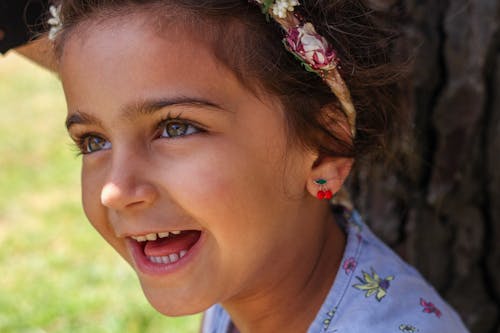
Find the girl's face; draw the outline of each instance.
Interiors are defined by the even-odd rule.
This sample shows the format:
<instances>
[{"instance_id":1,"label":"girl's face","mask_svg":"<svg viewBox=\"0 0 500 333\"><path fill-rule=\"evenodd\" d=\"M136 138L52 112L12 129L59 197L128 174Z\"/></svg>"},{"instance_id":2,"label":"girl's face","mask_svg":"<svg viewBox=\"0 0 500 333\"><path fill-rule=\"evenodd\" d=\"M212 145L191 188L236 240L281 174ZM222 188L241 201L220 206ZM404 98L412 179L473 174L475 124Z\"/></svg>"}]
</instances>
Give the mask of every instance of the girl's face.
<instances>
[{"instance_id":1,"label":"girl's face","mask_svg":"<svg viewBox=\"0 0 500 333\"><path fill-rule=\"evenodd\" d=\"M149 28L144 17L137 15L128 19L115 19L91 26L70 36L66 42L60 65L61 76L68 104L68 130L83 152L82 182L83 204L86 215L97 230L135 268L147 298L161 312L172 315L198 312L217 302L229 302L255 296L289 274L290 268L309 258L302 258L301 253L307 253L307 240L314 230L306 221L305 211L314 199L306 194L306 184L315 158L314 154L287 143L285 117L279 103L269 96L255 96L240 83L228 69L216 61L209 50L183 34L160 36Z\"/></svg>"}]
</instances>

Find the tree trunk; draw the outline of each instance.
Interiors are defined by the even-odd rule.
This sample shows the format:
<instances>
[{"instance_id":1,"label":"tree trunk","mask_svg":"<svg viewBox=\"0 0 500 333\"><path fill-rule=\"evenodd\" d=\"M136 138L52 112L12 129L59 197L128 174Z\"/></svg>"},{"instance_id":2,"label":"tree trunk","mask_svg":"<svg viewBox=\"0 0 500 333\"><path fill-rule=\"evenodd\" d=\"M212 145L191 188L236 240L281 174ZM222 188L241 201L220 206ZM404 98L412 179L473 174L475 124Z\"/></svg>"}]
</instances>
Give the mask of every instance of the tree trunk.
<instances>
[{"instance_id":1,"label":"tree trunk","mask_svg":"<svg viewBox=\"0 0 500 333\"><path fill-rule=\"evenodd\" d=\"M412 76L410 109L414 133L410 142L404 141L396 153L402 166L389 168L382 164L359 169L351 181L351 191L358 207L375 232L379 235L429 280L458 312L473 333L500 333L500 73L500 0L400 0L395 6L405 13L404 28L415 58L411 68ZM372 0L380 6L389 5L387 0Z\"/></svg>"}]
</instances>

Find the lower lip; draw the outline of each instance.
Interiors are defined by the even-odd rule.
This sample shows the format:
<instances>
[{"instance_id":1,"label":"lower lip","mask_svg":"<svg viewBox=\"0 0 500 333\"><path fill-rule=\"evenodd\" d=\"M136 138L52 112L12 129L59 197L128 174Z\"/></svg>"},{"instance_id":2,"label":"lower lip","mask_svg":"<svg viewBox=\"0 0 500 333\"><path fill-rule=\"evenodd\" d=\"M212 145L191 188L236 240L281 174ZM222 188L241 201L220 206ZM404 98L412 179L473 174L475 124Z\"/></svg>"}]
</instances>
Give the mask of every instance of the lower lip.
<instances>
[{"instance_id":1,"label":"lower lip","mask_svg":"<svg viewBox=\"0 0 500 333\"><path fill-rule=\"evenodd\" d=\"M154 263L149 260L145 254L142 245L138 242L130 238L126 239L127 245L132 255L136 267L138 271L146 275L163 276L172 274L182 269L192 261L200 250L205 238L205 233L201 232L199 239L196 242L188 251L185 256L184 256L174 263L164 264Z\"/></svg>"}]
</instances>

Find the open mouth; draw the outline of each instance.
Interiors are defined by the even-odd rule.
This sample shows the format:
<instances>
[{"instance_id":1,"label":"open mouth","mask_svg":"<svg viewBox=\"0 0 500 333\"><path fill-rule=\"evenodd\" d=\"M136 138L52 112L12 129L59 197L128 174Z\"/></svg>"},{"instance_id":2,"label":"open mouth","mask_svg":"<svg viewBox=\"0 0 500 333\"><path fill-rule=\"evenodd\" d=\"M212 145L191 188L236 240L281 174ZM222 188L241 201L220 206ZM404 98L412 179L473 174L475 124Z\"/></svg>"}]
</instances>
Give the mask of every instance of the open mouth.
<instances>
[{"instance_id":1,"label":"open mouth","mask_svg":"<svg viewBox=\"0 0 500 333\"><path fill-rule=\"evenodd\" d=\"M130 238L133 244L135 251L139 256L138 264L141 266L149 266L153 265L157 268L164 266L170 266L179 262L188 255L193 246L200 240L201 235L201 231L197 230L183 230L181 231L175 231L152 233L146 235L132 236Z\"/></svg>"}]
</instances>

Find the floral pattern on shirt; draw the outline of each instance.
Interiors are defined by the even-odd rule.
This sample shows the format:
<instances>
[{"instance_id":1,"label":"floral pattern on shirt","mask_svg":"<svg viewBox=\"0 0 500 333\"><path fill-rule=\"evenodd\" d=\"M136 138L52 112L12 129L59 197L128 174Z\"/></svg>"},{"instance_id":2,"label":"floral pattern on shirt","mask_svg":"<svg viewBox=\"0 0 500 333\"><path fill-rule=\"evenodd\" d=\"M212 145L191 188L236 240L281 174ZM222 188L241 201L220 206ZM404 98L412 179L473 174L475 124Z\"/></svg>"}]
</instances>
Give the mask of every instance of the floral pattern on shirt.
<instances>
[{"instance_id":1,"label":"floral pattern on shirt","mask_svg":"<svg viewBox=\"0 0 500 333\"><path fill-rule=\"evenodd\" d=\"M404 333L414 333L419 332L418 328L415 327L415 326L407 324L402 324L399 326L399 330Z\"/></svg>"},{"instance_id":2,"label":"floral pattern on shirt","mask_svg":"<svg viewBox=\"0 0 500 333\"><path fill-rule=\"evenodd\" d=\"M431 302L426 301L422 298L420 298L420 304L423 308L423 312L428 313L433 313L439 318L440 318L442 314L440 310Z\"/></svg>"},{"instance_id":3,"label":"floral pattern on shirt","mask_svg":"<svg viewBox=\"0 0 500 333\"><path fill-rule=\"evenodd\" d=\"M390 282L395 278L393 276L389 276L383 279L377 274L373 268L371 270L372 274L362 271L364 277L355 277L362 283L358 284L354 284L353 287L362 291L366 291L365 297L369 297L375 294L376 300L380 302L387 294L387 290L388 290L390 286Z\"/></svg>"},{"instance_id":4,"label":"floral pattern on shirt","mask_svg":"<svg viewBox=\"0 0 500 333\"><path fill-rule=\"evenodd\" d=\"M331 321L335 315L337 308L336 308L326 313L326 318L323 322L324 326L324 330L328 329L329 325L330 325Z\"/></svg>"},{"instance_id":5,"label":"floral pattern on shirt","mask_svg":"<svg viewBox=\"0 0 500 333\"><path fill-rule=\"evenodd\" d=\"M350 257L346 259L343 264L342 267L346 274L348 275L354 271L357 265L357 262L355 258L351 257Z\"/></svg>"}]
</instances>

